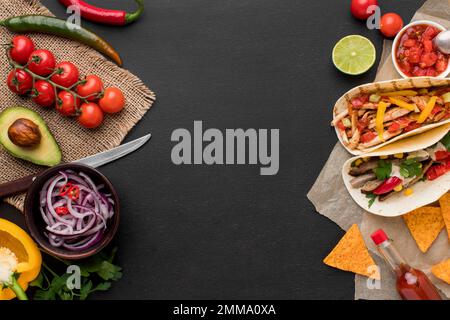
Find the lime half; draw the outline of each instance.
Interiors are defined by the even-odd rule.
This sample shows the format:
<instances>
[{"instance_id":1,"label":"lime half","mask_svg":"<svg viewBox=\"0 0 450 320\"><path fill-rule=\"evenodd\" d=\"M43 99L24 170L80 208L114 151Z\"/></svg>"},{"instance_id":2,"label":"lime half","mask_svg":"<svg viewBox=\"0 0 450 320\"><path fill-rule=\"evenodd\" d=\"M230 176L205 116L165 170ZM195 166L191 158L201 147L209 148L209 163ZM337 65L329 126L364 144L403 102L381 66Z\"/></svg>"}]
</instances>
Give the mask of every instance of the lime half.
<instances>
[{"instance_id":1,"label":"lime half","mask_svg":"<svg viewBox=\"0 0 450 320\"><path fill-rule=\"evenodd\" d=\"M372 42L368 39L359 35L350 35L339 40L333 49L332 56L333 62L337 69L346 74L353 75L359 75L369 70L374 65L376 58L376 50Z\"/></svg>"}]
</instances>

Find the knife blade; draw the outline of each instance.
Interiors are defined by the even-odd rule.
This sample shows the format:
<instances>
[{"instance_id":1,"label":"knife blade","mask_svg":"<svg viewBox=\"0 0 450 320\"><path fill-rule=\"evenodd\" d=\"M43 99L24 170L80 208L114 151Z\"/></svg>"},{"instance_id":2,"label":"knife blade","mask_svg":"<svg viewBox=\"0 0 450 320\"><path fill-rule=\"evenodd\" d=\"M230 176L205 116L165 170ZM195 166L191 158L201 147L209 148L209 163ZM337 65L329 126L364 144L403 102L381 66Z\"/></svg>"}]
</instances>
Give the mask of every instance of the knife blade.
<instances>
[{"instance_id":1,"label":"knife blade","mask_svg":"<svg viewBox=\"0 0 450 320\"><path fill-rule=\"evenodd\" d=\"M103 152L74 161L71 163L77 163L87 165L94 167L98 167L116 160L127 155L143 146L151 138L151 134L149 134L140 138L124 144L110 150ZM30 175L17 180L8 182L0 185L0 198L11 196L26 192L36 178L36 175Z\"/></svg>"},{"instance_id":2,"label":"knife blade","mask_svg":"<svg viewBox=\"0 0 450 320\"><path fill-rule=\"evenodd\" d=\"M115 148L90 156L74 161L72 162L91 166L96 168L116 160L125 156L130 153L135 151L144 145L151 137L151 133L142 137L127 143L121 145Z\"/></svg>"}]
</instances>

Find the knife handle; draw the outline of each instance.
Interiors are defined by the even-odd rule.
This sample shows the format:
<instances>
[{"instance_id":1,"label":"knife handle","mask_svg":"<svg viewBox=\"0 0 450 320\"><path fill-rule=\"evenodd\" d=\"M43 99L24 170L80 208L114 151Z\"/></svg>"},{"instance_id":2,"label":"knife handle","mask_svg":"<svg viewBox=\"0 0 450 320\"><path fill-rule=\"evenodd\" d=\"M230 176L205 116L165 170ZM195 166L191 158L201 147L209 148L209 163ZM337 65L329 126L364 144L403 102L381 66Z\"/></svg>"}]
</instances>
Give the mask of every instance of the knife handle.
<instances>
[{"instance_id":1,"label":"knife handle","mask_svg":"<svg viewBox=\"0 0 450 320\"><path fill-rule=\"evenodd\" d=\"M29 189L35 178L35 175L30 175L23 178L2 184L0 186L0 198L2 198L15 195L26 192Z\"/></svg>"}]
</instances>

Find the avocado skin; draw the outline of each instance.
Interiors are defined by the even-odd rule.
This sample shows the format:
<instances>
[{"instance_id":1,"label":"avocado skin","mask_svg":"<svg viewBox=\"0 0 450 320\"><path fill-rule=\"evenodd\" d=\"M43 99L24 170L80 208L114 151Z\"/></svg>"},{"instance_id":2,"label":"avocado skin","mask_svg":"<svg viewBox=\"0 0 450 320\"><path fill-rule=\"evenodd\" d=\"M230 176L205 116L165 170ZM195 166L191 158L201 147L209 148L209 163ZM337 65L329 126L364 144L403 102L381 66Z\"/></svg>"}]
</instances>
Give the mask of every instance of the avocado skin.
<instances>
[{"instance_id":1,"label":"avocado skin","mask_svg":"<svg viewBox=\"0 0 450 320\"><path fill-rule=\"evenodd\" d=\"M60 164L62 157L62 153L59 146L45 122L38 113L30 109L19 106L14 107L9 107L0 113L0 142L4 149L13 156L30 162L39 165L51 167ZM41 133L41 141L39 147L32 149L28 149L19 147L13 144L9 138L7 132L10 125L19 118L25 118L30 120L37 124Z\"/></svg>"}]
</instances>

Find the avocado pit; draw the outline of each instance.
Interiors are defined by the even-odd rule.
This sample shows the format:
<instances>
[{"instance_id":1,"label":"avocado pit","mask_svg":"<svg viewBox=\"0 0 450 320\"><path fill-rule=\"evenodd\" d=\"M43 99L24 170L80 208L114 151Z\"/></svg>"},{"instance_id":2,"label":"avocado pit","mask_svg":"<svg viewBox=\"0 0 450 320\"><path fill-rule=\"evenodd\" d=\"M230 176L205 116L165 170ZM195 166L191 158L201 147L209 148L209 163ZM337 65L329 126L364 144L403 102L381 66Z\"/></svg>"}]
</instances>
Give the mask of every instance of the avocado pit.
<instances>
[{"instance_id":1,"label":"avocado pit","mask_svg":"<svg viewBox=\"0 0 450 320\"><path fill-rule=\"evenodd\" d=\"M23 118L19 118L12 123L8 130L8 136L12 143L20 147L27 148L31 148L35 147L40 144L41 140L41 133L38 125L32 121L28 119Z\"/></svg>"}]
</instances>

